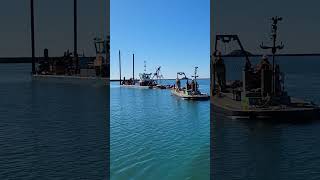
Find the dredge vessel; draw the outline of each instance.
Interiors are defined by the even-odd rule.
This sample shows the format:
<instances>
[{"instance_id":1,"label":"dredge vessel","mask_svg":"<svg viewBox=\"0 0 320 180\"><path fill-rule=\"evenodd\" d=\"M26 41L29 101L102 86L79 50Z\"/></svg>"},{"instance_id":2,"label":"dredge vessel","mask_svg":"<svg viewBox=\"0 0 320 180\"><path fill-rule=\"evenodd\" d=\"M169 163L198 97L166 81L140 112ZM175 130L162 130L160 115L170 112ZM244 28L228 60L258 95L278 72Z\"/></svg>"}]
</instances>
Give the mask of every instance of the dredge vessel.
<instances>
[{"instance_id":1,"label":"dredge vessel","mask_svg":"<svg viewBox=\"0 0 320 180\"><path fill-rule=\"evenodd\" d=\"M84 55L80 56L73 54L68 51L64 53L64 56L60 57L49 57L48 53L48 49L45 49L43 58L39 58L36 64L35 72L32 77L35 80L57 80L57 82L77 82L75 81L84 82L88 82L103 85L107 85L109 81L109 62L107 59L108 55L106 55L108 41L99 38L95 38L94 42L96 53L96 57L85 57Z\"/></svg>"},{"instance_id":2,"label":"dredge vessel","mask_svg":"<svg viewBox=\"0 0 320 180\"><path fill-rule=\"evenodd\" d=\"M135 79L134 70L134 53L133 56L133 73L132 78L128 79L127 80L124 76L122 80L121 73L121 54L119 50L119 57L120 85L123 87L135 88L152 89L168 89L169 87L170 86L161 85L160 81L163 79L163 75L161 73L161 66L157 67L155 73L147 73L146 66L146 61L144 61L144 72L139 74L139 80Z\"/></svg>"},{"instance_id":3,"label":"dredge vessel","mask_svg":"<svg viewBox=\"0 0 320 180\"><path fill-rule=\"evenodd\" d=\"M44 48L44 57L35 58L35 43L34 20L34 4L33 0L31 2L31 35L32 57L32 80L44 80L48 81L52 80L56 82L89 82L90 84L95 83L106 85L109 85L110 73L110 35L105 35L101 38L95 38L94 42L96 53L96 57L85 57L84 54L81 57L78 53L78 47L77 4L77 0L74 0L74 44L74 49L71 54L68 49L62 57L49 57L49 50Z\"/></svg>"},{"instance_id":4,"label":"dredge vessel","mask_svg":"<svg viewBox=\"0 0 320 180\"><path fill-rule=\"evenodd\" d=\"M259 64L254 68L251 63L247 51L245 51L237 35L216 35L214 58L212 62L212 91L211 89L212 96L211 101L212 109L214 112L237 118L247 118L252 119L267 118L283 120L291 120L295 119L302 120L319 118L320 107L316 104L295 98L289 96L284 86L284 73L280 71L280 66L275 61L275 56L276 52L284 47L281 41L281 45L276 45L277 39L277 23L283 19L279 17L272 17L272 34L273 46L265 46L263 43L259 46L263 49L271 49L273 62L269 63L267 56L264 56ZM224 43L237 42L245 58L244 68L242 72L242 80L230 81L227 82L226 77L227 70L222 57L221 51L218 51L217 47L219 42L223 42Z\"/></svg>"}]
</instances>

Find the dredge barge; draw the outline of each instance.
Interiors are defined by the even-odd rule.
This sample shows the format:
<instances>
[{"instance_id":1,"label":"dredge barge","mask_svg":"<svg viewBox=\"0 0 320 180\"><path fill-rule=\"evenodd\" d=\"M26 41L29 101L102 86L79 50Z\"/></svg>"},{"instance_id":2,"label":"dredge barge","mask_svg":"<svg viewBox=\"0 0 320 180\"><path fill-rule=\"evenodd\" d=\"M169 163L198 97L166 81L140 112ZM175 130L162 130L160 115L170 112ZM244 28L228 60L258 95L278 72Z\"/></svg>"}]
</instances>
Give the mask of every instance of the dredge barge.
<instances>
[{"instance_id":1,"label":"dredge barge","mask_svg":"<svg viewBox=\"0 0 320 180\"><path fill-rule=\"evenodd\" d=\"M106 51L108 43L108 41L96 38L95 37L94 41L96 53L96 57L89 57L74 55L68 51L64 53L64 56L60 57L49 57L48 49L45 49L43 58L39 58L36 64L35 71L32 77L35 80L57 80L57 82L75 82L79 81L82 82L84 81L92 83L104 85L108 85L109 81L109 62L107 59Z\"/></svg>"},{"instance_id":2,"label":"dredge barge","mask_svg":"<svg viewBox=\"0 0 320 180\"><path fill-rule=\"evenodd\" d=\"M34 21L34 4L31 0L31 35L32 57L32 80L42 80L60 82L69 82L73 83L78 81L83 82L96 83L105 85L109 85L110 73L110 35L105 35L101 38L95 38L94 41L96 56L94 57L85 57L84 54L81 57L78 53L78 47L77 18L77 0L74 0L74 49L71 54L68 49L62 57L49 57L49 50L44 48L44 53L43 57L35 58L35 44Z\"/></svg>"},{"instance_id":3,"label":"dredge barge","mask_svg":"<svg viewBox=\"0 0 320 180\"><path fill-rule=\"evenodd\" d=\"M146 61L144 61L144 72L139 74L139 80L135 79L134 70L135 67L134 66L135 59L134 58L135 57L133 53L133 70L132 78L128 79L127 80L124 76L122 80L121 73L121 53L119 50L119 63L120 79L120 83L121 87L133 88L152 89L168 89L171 87L168 85L162 85L161 82L162 78L163 80L163 76L161 73L161 66L157 67L155 73L147 73L146 65Z\"/></svg>"}]
</instances>

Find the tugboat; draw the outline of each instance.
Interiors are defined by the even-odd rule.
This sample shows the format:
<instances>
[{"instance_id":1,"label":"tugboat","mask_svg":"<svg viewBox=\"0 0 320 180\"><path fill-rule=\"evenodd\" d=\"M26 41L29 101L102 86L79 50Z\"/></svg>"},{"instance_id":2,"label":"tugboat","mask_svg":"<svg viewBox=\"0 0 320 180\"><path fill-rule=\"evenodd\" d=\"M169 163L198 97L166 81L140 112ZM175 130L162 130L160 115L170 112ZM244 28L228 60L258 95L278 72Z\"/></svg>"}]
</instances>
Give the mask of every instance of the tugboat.
<instances>
[{"instance_id":1,"label":"tugboat","mask_svg":"<svg viewBox=\"0 0 320 180\"><path fill-rule=\"evenodd\" d=\"M295 98L289 96L284 87L284 73L280 71L280 65L275 63L275 56L276 52L284 47L281 41L281 45L276 45L277 37L277 23L283 19L279 17L272 17L272 35L273 45L269 47L262 44L259 46L263 49L271 49L272 53L273 63L269 63L267 56L263 57L257 68L253 68L249 59L247 51L245 51L237 35L216 35L215 44L215 48L213 66L213 79L211 83L213 85L211 102L214 112L221 113L234 118L241 118L258 119L262 118L282 120L290 120L297 119L302 120L318 118L320 117L320 109L318 105ZM231 82L226 82L226 68L222 58L221 52L218 51L217 47L220 40L224 43L229 43L233 41L237 42L246 59L242 76L242 81L238 80Z\"/></svg>"},{"instance_id":2,"label":"tugboat","mask_svg":"<svg viewBox=\"0 0 320 180\"><path fill-rule=\"evenodd\" d=\"M172 89L171 91L173 95L180 97L187 100L209 100L209 95L205 93L201 93L199 89L199 85L197 81L197 71L198 67L195 67L194 76L192 76L193 78L190 84L189 83L189 78L187 78L184 72L178 72L177 75L176 84ZM186 86L182 88L181 87L181 79L185 79L186 81ZM183 75L184 77L180 79L179 76Z\"/></svg>"}]
</instances>

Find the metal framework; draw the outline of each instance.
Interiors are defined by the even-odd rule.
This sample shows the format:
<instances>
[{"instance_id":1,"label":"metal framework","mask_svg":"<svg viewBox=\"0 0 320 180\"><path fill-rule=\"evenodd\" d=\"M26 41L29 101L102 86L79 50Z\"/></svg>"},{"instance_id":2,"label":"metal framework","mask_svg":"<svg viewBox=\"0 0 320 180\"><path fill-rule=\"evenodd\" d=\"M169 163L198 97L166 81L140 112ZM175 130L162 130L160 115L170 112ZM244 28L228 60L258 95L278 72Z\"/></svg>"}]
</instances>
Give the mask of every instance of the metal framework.
<instances>
[{"instance_id":1,"label":"metal framework","mask_svg":"<svg viewBox=\"0 0 320 180\"><path fill-rule=\"evenodd\" d=\"M238 36L233 34L231 35L216 35L215 39L215 43L213 57L211 55L211 61L213 68L212 66L213 72L212 70L213 76L212 87L211 91L211 95L214 96L216 91L216 65L215 60L217 56L218 58L218 51L217 46L218 48L218 42L229 43L233 41L236 41L238 44L242 53L244 54L246 61L246 66L251 66L251 63L249 57L247 53L244 49L243 45L242 45L240 40Z\"/></svg>"}]
</instances>

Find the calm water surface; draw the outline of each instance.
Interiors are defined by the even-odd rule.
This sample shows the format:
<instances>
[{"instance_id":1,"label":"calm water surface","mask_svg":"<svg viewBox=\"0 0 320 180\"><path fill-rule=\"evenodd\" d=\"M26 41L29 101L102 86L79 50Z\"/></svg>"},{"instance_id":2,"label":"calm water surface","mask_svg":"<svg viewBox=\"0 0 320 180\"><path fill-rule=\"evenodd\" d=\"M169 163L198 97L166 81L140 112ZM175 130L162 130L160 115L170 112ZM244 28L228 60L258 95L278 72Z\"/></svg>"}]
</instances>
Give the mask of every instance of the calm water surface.
<instances>
[{"instance_id":1,"label":"calm water surface","mask_svg":"<svg viewBox=\"0 0 320 180\"><path fill-rule=\"evenodd\" d=\"M232 180L236 179L243 180L253 180L257 179L262 180L285 180L320 179L320 121L301 123L280 123L261 121L230 120L211 111L213 126L211 131L213 136L212 143L213 149L213 176L215 180ZM320 61L320 57L280 57L280 66L286 74L286 88L291 96L312 100L316 103L320 105ZM231 61L235 59L226 59L227 67L233 70L228 76L230 79L234 79L241 74L241 68L244 61ZM238 66L232 66L232 64L238 64Z\"/></svg>"},{"instance_id":2,"label":"calm water surface","mask_svg":"<svg viewBox=\"0 0 320 180\"><path fill-rule=\"evenodd\" d=\"M0 64L0 158L0 179L95 179L99 180L103 179L107 179L108 157L108 125L107 121L108 99L108 87L96 86L80 83L73 84L58 82L32 81L30 75L31 64Z\"/></svg>"},{"instance_id":3,"label":"calm water surface","mask_svg":"<svg viewBox=\"0 0 320 180\"><path fill-rule=\"evenodd\" d=\"M118 83L112 83L111 89L111 179L120 180L132 179L141 180L187 179L204 180L209 179L210 149L210 129L209 124L210 120L209 101L195 102L183 100L171 95L170 90L156 90L127 88L119 87ZM205 92L209 92L209 80L199 80L200 88ZM175 82L172 81L167 83L173 84Z\"/></svg>"}]
</instances>

